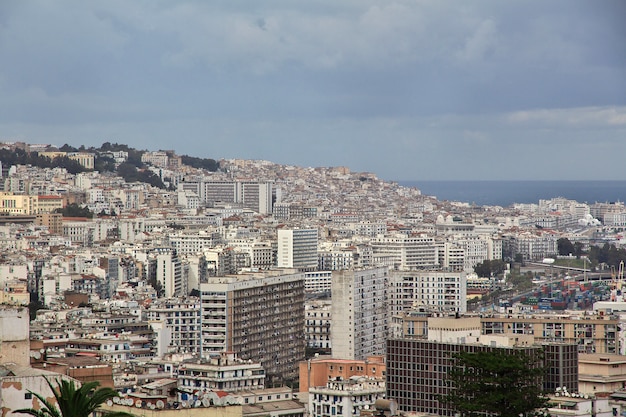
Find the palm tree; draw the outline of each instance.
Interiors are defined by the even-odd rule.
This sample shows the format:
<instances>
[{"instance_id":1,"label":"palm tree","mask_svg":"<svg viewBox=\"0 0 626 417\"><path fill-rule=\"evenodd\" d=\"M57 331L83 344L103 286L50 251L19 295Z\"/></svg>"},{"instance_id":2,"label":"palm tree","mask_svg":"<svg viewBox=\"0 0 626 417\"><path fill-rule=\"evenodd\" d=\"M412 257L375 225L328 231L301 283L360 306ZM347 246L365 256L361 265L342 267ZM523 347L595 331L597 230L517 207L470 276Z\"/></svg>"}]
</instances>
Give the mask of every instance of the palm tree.
<instances>
[{"instance_id":1,"label":"palm tree","mask_svg":"<svg viewBox=\"0 0 626 417\"><path fill-rule=\"evenodd\" d=\"M56 403L50 401L40 394L29 391L33 395L42 403L42 407L38 409L31 408L15 410L14 413L22 413L31 415L35 417L88 417L105 402L110 399L119 395L116 391L108 387L98 388L99 382L95 381L86 383L77 388L73 380L56 379L56 387L46 378L44 377L55 397ZM109 417L134 417L134 415L123 412L112 412L105 414Z\"/></svg>"}]
</instances>

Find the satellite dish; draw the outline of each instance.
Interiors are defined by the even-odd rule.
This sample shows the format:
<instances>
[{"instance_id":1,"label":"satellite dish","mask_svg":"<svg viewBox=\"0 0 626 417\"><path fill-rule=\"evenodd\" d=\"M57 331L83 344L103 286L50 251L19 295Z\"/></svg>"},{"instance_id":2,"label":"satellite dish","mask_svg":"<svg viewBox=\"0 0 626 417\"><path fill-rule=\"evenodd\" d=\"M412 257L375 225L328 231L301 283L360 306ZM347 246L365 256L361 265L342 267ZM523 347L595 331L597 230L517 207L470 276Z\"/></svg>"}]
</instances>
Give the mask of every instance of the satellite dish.
<instances>
[{"instance_id":1,"label":"satellite dish","mask_svg":"<svg viewBox=\"0 0 626 417\"><path fill-rule=\"evenodd\" d=\"M120 402L120 398L118 397L113 397L112 402L116 404L119 404Z\"/></svg>"},{"instance_id":2,"label":"satellite dish","mask_svg":"<svg viewBox=\"0 0 626 417\"><path fill-rule=\"evenodd\" d=\"M137 408L141 408L142 403L141 400L137 400L135 401L135 405Z\"/></svg>"},{"instance_id":3,"label":"satellite dish","mask_svg":"<svg viewBox=\"0 0 626 417\"><path fill-rule=\"evenodd\" d=\"M206 397L205 396L202 400L202 405L205 407L209 407L210 405L210 399Z\"/></svg>"},{"instance_id":4,"label":"satellite dish","mask_svg":"<svg viewBox=\"0 0 626 417\"><path fill-rule=\"evenodd\" d=\"M156 407L154 403L149 403L148 406L149 409L154 410Z\"/></svg>"},{"instance_id":5,"label":"satellite dish","mask_svg":"<svg viewBox=\"0 0 626 417\"><path fill-rule=\"evenodd\" d=\"M165 405L163 401L162 400L158 400L156 403L156 407L159 409L163 409Z\"/></svg>"},{"instance_id":6,"label":"satellite dish","mask_svg":"<svg viewBox=\"0 0 626 417\"><path fill-rule=\"evenodd\" d=\"M202 404L203 403L199 400L197 400L193 403L193 407L197 408L201 406Z\"/></svg>"},{"instance_id":7,"label":"satellite dish","mask_svg":"<svg viewBox=\"0 0 626 417\"><path fill-rule=\"evenodd\" d=\"M107 400L106 403L107 406L111 406L113 405L113 401L111 400Z\"/></svg>"}]
</instances>

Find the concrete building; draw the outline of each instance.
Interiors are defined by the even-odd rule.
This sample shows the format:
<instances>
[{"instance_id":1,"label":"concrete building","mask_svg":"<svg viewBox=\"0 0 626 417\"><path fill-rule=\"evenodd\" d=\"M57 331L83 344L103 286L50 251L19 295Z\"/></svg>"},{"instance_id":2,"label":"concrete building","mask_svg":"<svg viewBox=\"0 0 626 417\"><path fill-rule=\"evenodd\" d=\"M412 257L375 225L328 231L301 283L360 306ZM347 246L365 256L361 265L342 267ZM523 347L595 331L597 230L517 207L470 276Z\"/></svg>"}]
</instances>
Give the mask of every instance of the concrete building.
<instances>
[{"instance_id":1,"label":"concrete building","mask_svg":"<svg viewBox=\"0 0 626 417\"><path fill-rule=\"evenodd\" d=\"M332 271L311 271L309 272L305 272L305 289L307 293L322 293L331 291Z\"/></svg>"},{"instance_id":2,"label":"concrete building","mask_svg":"<svg viewBox=\"0 0 626 417\"><path fill-rule=\"evenodd\" d=\"M465 272L423 271L414 271L396 270L389 273L388 299L391 314L393 315L416 308L423 307L434 311L463 313L467 311L467 282Z\"/></svg>"},{"instance_id":3,"label":"concrete building","mask_svg":"<svg viewBox=\"0 0 626 417\"><path fill-rule=\"evenodd\" d=\"M190 360L182 363L178 368L178 389L183 392L208 391L226 391L231 393L246 390L259 390L265 388L265 371L259 363L241 360L231 352L210 353L206 360Z\"/></svg>"},{"instance_id":4,"label":"concrete building","mask_svg":"<svg viewBox=\"0 0 626 417\"><path fill-rule=\"evenodd\" d=\"M389 271L387 267L340 271L334 271L331 285L332 317L339 318L332 321L331 330L332 355L336 358L346 359L363 360L370 356L384 354L387 323L386 288L389 277Z\"/></svg>"},{"instance_id":5,"label":"concrete building","mask_svg":"<svg viewBox=\"0 0 626 417\"><path fill-rule=\"evenodd\" d=\"M196 298L164 298L151 303L147 311L147 317L152 327L157 333L157 340L162 340L164 346L157 345L161 348L156 354L161 357L165 352L190 353L199 355L200 351L200 301Z\"/></svg>"},{"instance_id":6,"label":"concrete building","mask_svg":"<svg viewBox=\"0 0 626 417\"><path fill-rule=\"evenodd\" d=\"M359 416L362 410L366 410L373 409L376 401L385 398L386 392L384 378L373 379L360 376L354 376L346 380L340 379L332 381L328 381L325 386L317 387L311 387L309 390L309 416L316 417L334 416L341 417L354 417Z\"/></svg>"},{"instance_id":7,"label":"concrete building","mask_svg":"<svg viewBox=\"0 0 626 417\"><path fill-rule=\"evenodd\" d=\"M187 181L182 181L178 184L179 190L195 192L203 203L212 204L219 202L237 204L261 214L271 214L273 202L273 183L260 181L233 180L222 180L200 179L195 178Z\"/></svg>"},{"instance_id":8,"label":"concrete building","mask_svg":"<svg viewBox=\"0 0 626 417\"><path fill-rule=\"evenodd\" d=\"M318 267L318 229L278 229L278 241L277 264L278 268L296 268L302 271L315 271Z\"/></svg>"},{"instance_id":9,"label":"concrete building","mask_svg":"<svg viewBox=\"0 0 626 417\"><path fill-rule=\"evenodd\" d=\"M308 347L312 349L320 350L324 352L330 353L331 349L331 332L330 332L332 317L331 311L333 302L329 299L312 299L305 302L305 339Z\"/></svg>"},{"instance_id":10,"label":"concrete building","mask_svg":"<svg viewBox=\"0 0 626 417\"><path fill-rule=\"evenodd\" d=\"M626 356L615 354L579 354L579 392L584 394L593 395L603 393L609 393L617 391L623 391L626 387Z\"/></svg>"},{"instance_id":11,"label":"concrete building","mask_svg":"<svg viewBox=\"0 0 626 417\"><path fill-rule=\"evenodd\" d=\"M371 241L374 262L376 263L378 258L384 259L389 258L393 264L393 269L406 270L429 268L434 267L438 265L438 255L437 246L433 237L429 237L425 235L419 236L410 236L403 234L399 234L392 236L378 237Z\"/></svg>"},{"instance_id":12,"label":"concrete building","mask_svg":"<svg viewBox=\"0 0 626 417\"><path fill-rule=\"evenodd\" d=\"M235 352L240 359L260 362L271 378L293 379L297 377L297 363L304 358L305 349L304 332L304 275L300 273L283 275L277 270L270 274L245 274L221 277L210 277L208 283L201 283L202 323L202 344L203 354L225 351Z\"/></svg>"},{"instance_id":13,"label":"concrete building","mask_svg":"<svg viewBox=\"0 0 626 417\"><path fill-rule=\"evenodd\" d=\"M328 382L340 380L347 380L353 377L365 377L369 379L379 379L384 377L386 372L385 356L373 356L363 360L354 360L336 359L329 356L319 356L299 363L299 389L300 393L307 393L311 387L325 387Z\"/></svg>"},{"instance_id":14,"label":"concrete building","mask_svg":"<svg viewBox=\"0 0 626 417\"><path fill-rule=\"evenodd\" d=\"M553 314L548 313L542 314L492 314L480 316L481 334L486 335L510 333L533 336L537 343L558 343L575 344L578 348L578 352L583 353L613 354L620 353L617 348L623 343L618 328L621 322L618 316L594 314L587 312L569 312L565 313ZM394 322L400 328L399 333L404 337L426 337L428 329L429 312L419 313L412 311L394 316Z\"/></svg>"}]
</instances>

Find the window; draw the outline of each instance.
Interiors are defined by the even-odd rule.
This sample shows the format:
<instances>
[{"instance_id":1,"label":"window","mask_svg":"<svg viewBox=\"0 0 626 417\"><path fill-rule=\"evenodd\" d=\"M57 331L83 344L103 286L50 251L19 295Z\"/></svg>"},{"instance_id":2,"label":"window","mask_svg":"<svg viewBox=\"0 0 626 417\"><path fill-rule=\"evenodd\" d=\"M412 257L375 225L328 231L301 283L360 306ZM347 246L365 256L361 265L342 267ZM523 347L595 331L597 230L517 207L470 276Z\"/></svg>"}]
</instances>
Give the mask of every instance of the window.
<instances>
[{"instance_id":1,"label":"window","mask_svg":"<svg viewBox=\"0 0 626 417\"><path fill-rule=\"evenodd\" d=\"M24 398L25 400L29 400L32 399L32 393L29 392L24 394Z\"/></svg>"}]
</instances>

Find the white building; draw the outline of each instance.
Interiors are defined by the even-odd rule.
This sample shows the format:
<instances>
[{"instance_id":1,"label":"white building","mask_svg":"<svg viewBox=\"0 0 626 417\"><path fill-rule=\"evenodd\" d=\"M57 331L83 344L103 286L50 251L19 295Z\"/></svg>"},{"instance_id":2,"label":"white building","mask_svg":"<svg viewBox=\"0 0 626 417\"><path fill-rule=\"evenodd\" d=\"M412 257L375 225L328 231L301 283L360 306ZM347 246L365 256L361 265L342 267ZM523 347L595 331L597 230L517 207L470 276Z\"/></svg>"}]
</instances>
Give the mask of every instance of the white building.
<instances>
[{"instance_id":1,"label":"white building","mask_svg":"<svg viewBox=\"0 0 626 417\"><path fill-rule=\"evenodd\" d=\"M181 299L183 298L167 298L165 299L160 299L151 304L147 312L148 320L155 331L157 331L157 340L163 334L167 346L163 346L160 351L156 350L159 357L166 352L189 353L194 353L199 354L200 350L199 342L200 338L200 300L196 298Z\"/></svg>"},{"instance_id":2,"label":"white building","mask_svg":"<svg viewBox=\"0 0 626 417\"><path fill-rule=\"evenodd\" d=\"M277 266L281 268L296 268L303 271L312 271L317 269L318 265L318 229L278 229L278 243Z\"/></svg>"},{"instance_id":3,"label":"white building","mask_svg":"<svg viewBox=\"0 0 626 417\"><path fill-rule=\"evenodd\" d=\"M387 266L367 269L339 271L333 271L331 290L332 305L331 314L336 319L331 322L331 333L332 355L336 358L358 360L364 360L373 355L384 355L386 350L386 331L387 323L386 288L389 272Z\"/></svg>"},{"instance_id":4,"label":"white building","mask_svg":"<svg viewBox=\"0 0 626 417\"><path fill-rule=\"evenodd\" d=\"M330 331L332 319L332 300L324 299L319 300L307 300L305 307L305 337L308 347L316 349L331 349L331 333Z\"/></svg>"},{"instance_id":5,"label":"white building","mask_svg":"<svg viewBox=\"0 0 626 417\"><path fill-rule=\"evenodd\" d=\"M341 417L353 417L360 416L362 410L373 410L376 400L385 398L386 392L386 387L384 379L376 379L359 376L354 376L347 380L341 380L329 381L326 386L309 388L309 416L316 417L334 416Z\"/></svg>"},{"instance_id":6,"label":"white building","mask_svg":"<svg viewBox=\"0 0 626 417\"><path fill-rule=\"evenodd\" d=\"M467 281L465 272L423 271L391 271L389 279L390 283L388 293L390 313L395 314L409 310L414 307L427 307L444 312L456 312L463 313L467 311Z\"/></svg>"},{"instance_id":7,"label":"white building","mask_svg":"<svg viewBox=\"0 0 626 417\"><path fill-rule=\"evenodd\" d=\"M438 255L437 246L433 237L429 237L425 235L417 236L409 236L402 234L398 234L393 236L376 237L371 243L374 261L376 263L378 259L384 260L386 257L392 262L395 269L406 270L432 267L438 265ZM387 264L387 260L383 263Z\"/></svg>"},{"instance_id":8,"label":"white building","mask_svg":"<svg viewBox=\"0 0 626 417\"><path fill-rule=\"evenodd\" d=\"M183 362L178 368L178 389L183 392L195 392L199 390L237 392L246 390L261 390L265 388L265 371L260 363L241 360L232 352L211 353L206 360L196 360Z\"/></svg>"}]
</instances>

